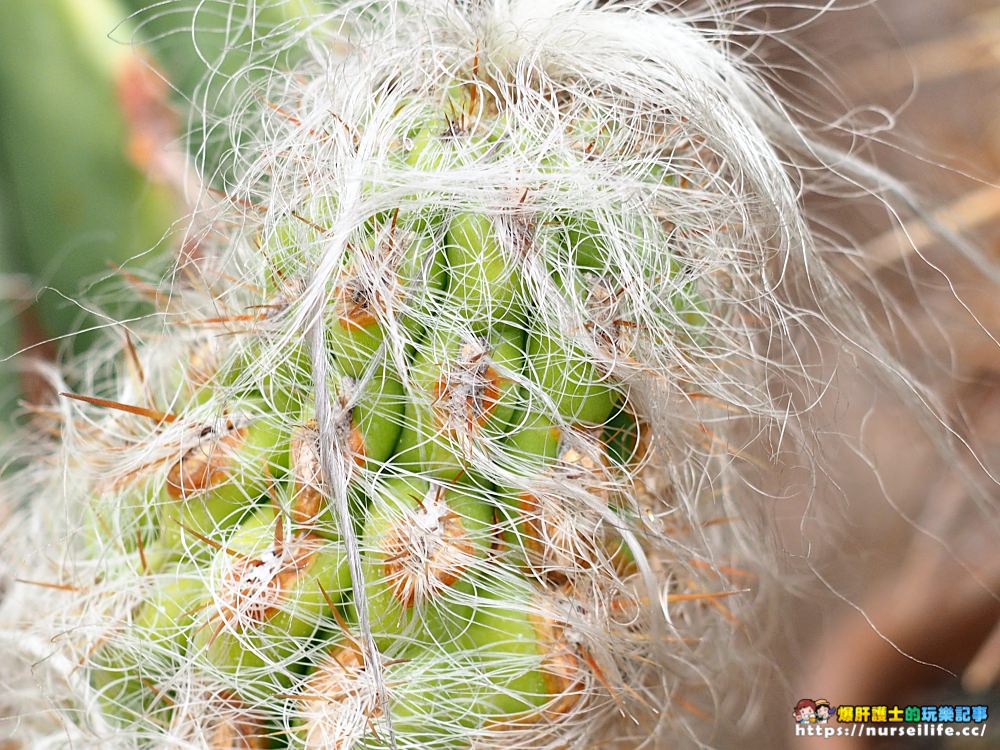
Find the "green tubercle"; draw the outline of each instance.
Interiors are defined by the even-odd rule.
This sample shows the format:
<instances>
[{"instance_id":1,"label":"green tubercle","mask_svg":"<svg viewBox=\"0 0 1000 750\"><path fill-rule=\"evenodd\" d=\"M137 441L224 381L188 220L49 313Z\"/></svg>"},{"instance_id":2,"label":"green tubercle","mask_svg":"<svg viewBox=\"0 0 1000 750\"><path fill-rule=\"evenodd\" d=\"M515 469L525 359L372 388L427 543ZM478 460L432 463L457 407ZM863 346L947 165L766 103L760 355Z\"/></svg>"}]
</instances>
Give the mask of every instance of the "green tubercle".
<instances>
[{"instance_id":1,"label":"green tubercle","mask_svg":"<svg viewBox=\"0 0 1000 750\"><path fill-rule=\"evenodd\" d=\"M234 394L236 398L250 400L260 404L270 413L287 417L295 416L311 393L311 363L307 347L301 344L291 344L281 351L270 351L266 341L259 338L246 347L237 348L235 357L221 369L217 381L221 390ZM204 391L212 394L211 383Z\"/></svg>"},{"instance_id":2,"label":"green tubercle","mask_svg":"<svg viewBox=\"0 0 1000 750\"><path fill-rule=\"evenodd\" d=\"M140 636L150 647L178 657L185 653L191 636L193 623L207 595L207 581L196 568L177 567L158 575L153 590L137 613L134 622Z\"/></svg>"},{"instance_id":3,"label":"green tubercle","mask_svg":"<svg viewBox=\"0 0 1000 750\"><path fill-rule=\"evenodd\" d=\"M376 471L390 458L397 444L403 418L404 399L401 383L385 369L381 369L368 380L361 383L347 376L337 376L334 389L335 430L343 453L337 463L344 466L350 483L357 479L357 470ZM329 503L330 490L325 481L321 464L320 437L314 404L310 401L303 410L300 425L293 430L290 445L290 474L292 513L295 522L317 533L333 537L339 536L337 523Z\"/></svg>"},{"instance_id":4,"label":"green tubercle","mask_svg":"<svg viewBox=\"0 0 1000 750\"><path fill-rule=\"evenodd\" d=\"M168 720L173 708L169 697L160 692L155 683L160 674L160 670L148 668L148 657L140 664L134 654L112 646L103 645L89 658L87 666L89 682L96 693L103 717L114 727L122 729Z\"/></svg>"},{"instance_id":5,"label":"green tubercle","mask_svg":"<svg viewBox=\"0 0 1000 750\"><path fill-rule=\"evenodd\" d=\"M526 375L537 383L541 390L552 399L560 415L569 421L596 424L602 424L612 412L618 396L614 382L595 365L592 358L585 353L581 347L567 340L565 333L552 328L537 319L534 329L528 333Z\"/></svg>"},{"instance_id":6,"label":"green tubercle","mask_svg":"<svg viewBox=\"0 0 1000 750\"><path fill-rule=\"evenodd\" d=\"M579 697L582 683L581 666L573 648L565 636L564 626L543 605L543 599L530 583L509 576L484 584L485 599L478 605L474 620L462 637L462 644L468 654L477 659L494 690L481 698L480 710L490 724L532 720L543 710L554 715L568 711Z\"/></svg>"},{"instance_id":7,"label":"green tubercle","mask_svg":"<svg viewBox=\"0 0 1000 750\"><path fill-rule=\"evenodd\" d=\"M121 727L139 722L163 720L169 716L173 705L162 682L164 676L173 673L179 666L192 634L195 618L206 596L206 583L196 569L173 568L158 575L147 598L136 611L128 633L134 651L108 645L101 646L88 661L90 683L98 693L106 715Z\"/></svg>"},{"instance_id":8,"label":"green tubercle","mask_svg":"<svg viewBox=\"0 0 1000 750\"><path fill-rule=\"evenodd\" d=\"M499 321L516 321L520 316L521 283L519 259L513 255L528 243L527 236L522 237L513 220L508 227L486 213L458 212L451 217L447 233L447 258L449 279L447 293L447 304L473 326L481 329Z\"/></svg>"},{"instance_id":9,"label":"green tubercle","mask_svg":"<svg viewBox=\"0 0 1000 750\"><path fill-rule=\"evenodd\" d=\"M203 555L207 550L201 537L219 538L220 532L237 524L261 497L266 495L274 481L282 478L288 470L288 436L281 420L273 417L264 402L244 399L228 407L223 415L205 423L201 431L170 468L160 495L160 534L152 553L154 570L164 560L181 555L187 549Z\"/></svg>"},{"instance_id":10,"label":"green tubercle","mask_svg":"<svg viewBox=\"0 0 1000 750\"><path fill-rule=\"evenodd\" d=\"M290 747L305 750L353 749L364 750L467 750L471 733L481 722L479 707L483 686L473 679L477 668L475 664L439 652L417 651L407 659L386 661L383 670L395 743L391 744L383 730L383 716L372 679L356 646L352 644L330 651L303 682L299 689Z\"/></svg>"},{"instance_id":11,"label":"green tubercle","mask_svg":"<svg viewBox=\"0 0 1000 750\"><path fill-rule=\"evenodd\" d=\"M306 645L331 616L330 605L336 606L350 587L350 577L343 549L340 545L309 534L292 534L287 523L279 523L273 510L262 509L237 531L216 555L212 580L219 581L210 606L201 613L191 647L192 658L207 668L216 669L239 678L244 685L260 684L287 687L291 682Z\"/></svg>"},{"instance_id":12,"label":"green tubercle","mask_svg":"<svg viewBox=\"0 0 1000 750\"><path fill-rule=\"evenodd\" d=\"M447 279L442 246L436 227L425 219L395 211L376 220L372 219L349 248L345 266L338 280L333 300L327 339L339 367L348 374L358 378L377 356L388 331L397 325L411 342L418 338L446 284Z\"/></svg>"},{"instance_id":13,"label":"green tubercle","mask_svg":"<svg viewBox=\"0 0 1000 750\"><path fill-rule=\"evenodd\" d=\"M373 500L363 534L365 580L367 584L369 613L379 625L377 641L382 648L402 643L449 643L467 626L471 611L469 603L473 592L472 573L481 566L490 547L494 513L488 487L467 480L447 486L416 477L386 479Z\"/></svg>"},{"instance_id":14,"label":"green tubercle","mask_svg":"<svg viewBox=\"0 0 1000 750\"><path fill-rule=\"evenodd\" d=\"M475 446L482 448L503 438L517 403L519 378L523 365L523 332L517 328L504 326L484 336L470 336L446 330L431 330L419 348L411 368L414 398L407 403L404 425L400 437L394 464L412 471L428 472L434 478L453 479L465 470Z\"/></svg>"},{"instance_id":15,"label":"green tubercle","mask_svg":"<svg viewBox=\"0 0 1000 750\"><path fill-rule=\"evenodd\" d=\"M559 426L542 414L527 412L507 440L511 458L516 460L521 479L518 484L498 491L504 539L511 552L510 560L542 579L563 582L586 570L603 570L607 561L617 565L623 546L612 524L607 523L605 508L614 511L619 500L615 487L615 462L598 429Z\"/></svg>"}]
</instances>

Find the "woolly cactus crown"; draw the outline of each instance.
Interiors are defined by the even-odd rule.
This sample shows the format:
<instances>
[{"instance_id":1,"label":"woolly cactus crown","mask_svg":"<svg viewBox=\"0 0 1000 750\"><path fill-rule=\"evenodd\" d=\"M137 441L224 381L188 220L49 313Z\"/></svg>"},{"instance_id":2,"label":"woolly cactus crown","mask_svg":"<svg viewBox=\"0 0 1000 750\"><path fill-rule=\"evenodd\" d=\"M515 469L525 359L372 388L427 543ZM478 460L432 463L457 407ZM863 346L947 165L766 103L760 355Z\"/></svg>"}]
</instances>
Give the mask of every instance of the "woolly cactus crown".
<instances>
[{"instance_id":1,"label":"woolly cactus crown","mask_svg":"<svg viewBox=\"0 0 1000 750\"><path fill-rule=\"evenodd\" d=\"M6 489L21 499L5 538L7 574L59 586L13 585L0 606L12 655L11 676L37 662L34 680L13 692L25 741L76 746L418 748L681 746L711 732L704 714L746 705L746 691L724 689L754 658L733 623L755 622L775 567L747 467L785 442L809 444L797 420L824 388L797 354L803 346L853 346L878 352L866 325L829 272L801 210L800 155L817 153L751 67L704 18L654 12L655 3L428 2L346 2L308 22L295 41L308 50L289 70L270 70L214 131L231 139L223 187L192 221L193 254L159 285L133 284L160 308L75 366L57 413L58 437L32 442L27 467ZM41 700L59 713L61 729L30 709Z\"/></svg>"}]
</instances>

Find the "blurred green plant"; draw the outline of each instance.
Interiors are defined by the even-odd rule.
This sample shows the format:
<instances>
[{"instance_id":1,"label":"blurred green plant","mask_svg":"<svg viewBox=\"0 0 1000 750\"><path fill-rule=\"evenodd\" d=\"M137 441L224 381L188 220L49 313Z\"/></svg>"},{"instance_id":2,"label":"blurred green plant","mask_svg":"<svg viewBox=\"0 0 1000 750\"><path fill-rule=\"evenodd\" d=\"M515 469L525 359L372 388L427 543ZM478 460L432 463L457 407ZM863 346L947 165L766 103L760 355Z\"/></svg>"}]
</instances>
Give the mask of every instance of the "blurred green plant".
<instances>
[{"instance_id":1,"label":"blurred green plant","mask_svg":"<svg viewBox=\"0 0 1000 750\"><path fill-rule=\"evenodd\" d=\"M293 67L304 49L303 40L308 37L311 26L320 23L323 0L166 0L127 0L136 37L151 51L174 92L174 98L183 110L194 114L188 125L187 140L192 153L200 164L225 165L225 151L235 135L227 118L246 91L247 84L271 75L273 71ZM224 174L215 173L202 176L217 187L224 187ZM214 133L211 122L225 120L227 126Z\"/></svg>"},{"instance_id":2,"label":"blurred green plant","mask_svg":"<svg viewBox=\"0 0 1000 750\"><path fill-rule=\"evenodd\" d=\"M7 416L20 393L20 387L14 354L20 347L18 323L19 310L24 305L23 296L24 281L22 276L16 273L7 224L5 217L7 203L4 185L0 182L0 414Z\"/></svg>"},{"instance_id":3,"label":"blurred green plant","mask_svg":"<svg viewBox=\"0 0 1000 750\"><path fill-rule=\"evenodd\" d=\"M7 244L18 251L10 254L11 269L28 274L41 289L33 309L46 335L60 337L106 322L103 314L114 316L128 311L116 307L112 295L101 295L102 283L90 284L87 295L103 315L87 313L77 302L83 282L110 276L108 264L120 264L162 245L168 229L179 214L179 203L171 187L149 179L147 171L158 145L139 131L155 105L155 77L138 51L109 37L128 12L114 0L4 0L0 5L0 175L7 197ZM89 338L85 333L74 342L76 349L86 345Z\"/></svg>"},{"instance_id":4,"label":"blurred green plant","mask_svg":"<svg viewBox=\"0 0 1000 750\"><path fill-rule=\"evenodd\" d=\"M260 64L262 54L270 47L278 54L284 50L279 40L284 40L294 33L307 31L310 24L315 22L323 3L316 0L246 0L242 4L231 0L126 0L133 15L128 19L134 24L137 36L154 51L158 62L177 92L184 96L191 96L210 78L226 79L236 75L252 61L259 74L265 74L268 69Z\"/></svg>"}]
</instances>

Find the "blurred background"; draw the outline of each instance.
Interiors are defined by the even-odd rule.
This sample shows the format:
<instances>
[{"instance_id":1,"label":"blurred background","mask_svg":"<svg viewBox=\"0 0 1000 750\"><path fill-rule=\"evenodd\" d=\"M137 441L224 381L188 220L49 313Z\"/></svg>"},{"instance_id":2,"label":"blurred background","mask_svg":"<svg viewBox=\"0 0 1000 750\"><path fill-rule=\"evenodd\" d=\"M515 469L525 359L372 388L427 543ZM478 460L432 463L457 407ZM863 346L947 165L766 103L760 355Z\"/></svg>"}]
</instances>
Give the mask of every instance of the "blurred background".
<instances>
[{"instance_id":1,"label":"blurred background","mask_svg":"<svg viewBox=\"0 0 1000 750\"><path fill-rule=\"evenodd\" d=\"M269 63L288 64L296 46L283 44L321 6L313 0L275 0L243 3L226 0L3 0L0 4L0 275L0 315L4 353L0 367L0 394L5 413L22 395L34 401L44 398L42 381L29 372L33 360L50 360L87 347L99 330L144 313L142 306L120 300L121 283L146 269L163 269L164 255L195 252L186 219L204 184L219 186L225 177L225 164L208 171L203 165L219 165L227 140L201 124L204 116L223 114L241 95L241 83L265 74ZM258 66L248 74L244 70L251 59Z\"/></svg>"},{"instance_id":2,"label":"blurred background","mask_svg":"<svg viewBox=\"0 0 1000 750\"><path fill-rule=\"evenodd\" d=\"M896 353L914 375L936 393L944 420L961 447L952 458L944 458L922 423L859 371L837 373L823 460L834 469L836 486L779 503L779 522L788 552L808 574L803 590L785 606L797 639L787 644L779 671L787 682L772 689L775 731L758 739L759 747L1000 749L1000 732L989 726L985 738L809 739L795 737L784 721L799 698L826 698L833 705L986 705L1000 711L1000 540L997 486L992 478L1000 475L1000 300L995 275L1000 236L1000 6L996 0L881 0L837 5L817 19L809 9L766 12L765 27L792 30L763 44L762 58L774 64L789 97L826 122L853 123L856 149L905 182L941 224L961 233L982 251L984 264L972 263L912 214L892 218L879 203L815 196L810 199L819 224L842 227L863 251L844 271ZM843 130L830 136L847 142Z\"/></svg>"},{"instance_id":3,"label":"blurred background","mask_svg":"<svg viewBox=\"0 0 1000 750\"><path fill-rule=\"evenodd\" d=\"M894 217L876 202L813 194L807 198L819 226L836 226L863 251L841 268L903 362L938 395L940 412L963 448L947 459L916 418L858 370L835 373L823 462L835 468L836 483L775 502L775 516L796 580L785 597L785 633L776 651L761 728L723 732L722 747L931 748L1000 748L1000 729L974 739L812 740L794 737L791 708L801 698L825 698L835 705L928 705L985 704L1000 711L1000 538L994 477L1000 477L1000 294L994 279L910 213ZM144 312L132 302L123 305L113 290L132 275L163 266L164 257L193 252L183 220L203 183L224 182L224 172L198 170L224 152L225 143L199 124L201 112L220 112L241 93L228 77L261 54L262 31L294 32L321 0L234 4L221 0L0 0L0 404L8 417L20 403L45 400L43 382L31 374L31 362L55 360L86 347L98 330ZM741 20L765 31L739 40L772 70L773 80L819 131L828 122L830 140L843 140L912 187L937 220L975 242L989 263L1000 253L1000 7L998 0L884 0L823 3L823 9L717 1L714 6L742 8Z\"/></svg>"}]
</instances>

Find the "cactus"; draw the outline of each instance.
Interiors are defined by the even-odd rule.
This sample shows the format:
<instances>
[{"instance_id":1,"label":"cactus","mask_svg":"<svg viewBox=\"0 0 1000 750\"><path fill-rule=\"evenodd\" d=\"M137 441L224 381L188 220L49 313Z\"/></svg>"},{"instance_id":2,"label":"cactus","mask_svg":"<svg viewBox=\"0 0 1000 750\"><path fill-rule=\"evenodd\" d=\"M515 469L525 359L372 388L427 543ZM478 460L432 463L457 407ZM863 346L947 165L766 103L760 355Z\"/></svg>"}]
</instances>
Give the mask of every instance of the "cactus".
<instances>
[{"instance_id":1,"label":"cactus","mask_svg":"<svg viewBox=\"0 0 1000 750\"><path fill-rule=\"evenodd\" d=\"M165 325L146 321L135 346L119 352L111 340L72 375L52 429L21 447L40 459L6 485L13 497L45 500L15 507L3 554L11 570L32 545L65 545L32 565L2 608L5 627L71 657L45 662L66 685L43 702L62 710L70 733L102 746L143 747L435 748L592 747L698 743L712 688L734 684L753 655L736 650L733 621L755 622L747 581L769 569L746 457L767 446L746 436L797 423L787 384L819 390L794 356L796 329L811 315L810 335L842 346L875 338L826 265L799 202L798 176L785 162L807 148L760 80L709 34L673 15L591 2L340 3L315 25L308 52L292 68L248 77L254 93L230 116L232 132L253 133L231 153L241 172L219 199L217 221L195 270L163 283ZM48 736L48 724L26 715L17 730L27 742Z\"/></svg>"},{"instance_id":2,"label":"cactus","mask_svg":"<svg viewBox=\"0 0 1000 750\"><path fill-rule=\"evenodd\" d=\"M108 323L108 316L128 317L148 308L139 298L121 300L114 285L106 282L108 262L116 265L151 256L181 212L180 200L166 180L154 165L170 135L144 132L165 125L151 117L170 118L151 83L159 83L142 51L107 38L123 20L125 9L114 0L13 0L0 6L0 106L5 114L0 135L0 171L8 189L10 231L17 234L19 271L30 275L36 284L58 290L37 295L36 311L44 332L56 338ZM95 306L83 311L73 298L86 280ZM93 336L84 331L78 340L81 350ZM127 37L128 29L119 27L116 32Z\"/></svg>"},{"instance_id":3,"label":"cactus","mask_svg":"<svg viewBox=\"0 0 1000 750\"><path fill-rule=\"evenodd\" d=\"M0 407L5 415L9 415L13 405L20 394L20 388L15 363L10 357L22 347L19 335L18 317L24 305L23 299L27 296L26 284L15 272L13 234L6 218L7 210L7 199L6 190L0 187L0 350L4 353L0 364ZM0 429L7 429L5 423Z\"/></svg>"}]
</instances>

